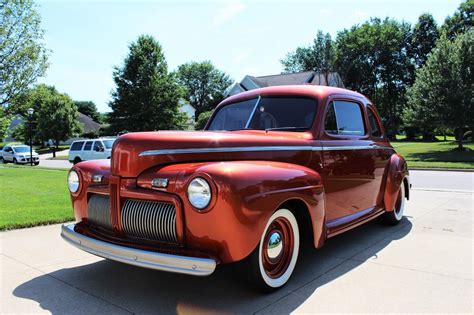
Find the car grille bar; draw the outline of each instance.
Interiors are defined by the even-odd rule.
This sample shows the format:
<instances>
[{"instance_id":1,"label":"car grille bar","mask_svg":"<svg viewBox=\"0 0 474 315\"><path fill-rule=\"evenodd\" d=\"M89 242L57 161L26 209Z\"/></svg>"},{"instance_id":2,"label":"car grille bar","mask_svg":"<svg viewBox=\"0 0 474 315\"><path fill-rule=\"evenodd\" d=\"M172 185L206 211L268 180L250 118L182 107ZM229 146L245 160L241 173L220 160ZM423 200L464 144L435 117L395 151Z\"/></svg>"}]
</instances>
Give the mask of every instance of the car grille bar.
<instances>
[{"instance_id":1,"label":"car grille bar","mask_svg":"<svg viewBox=\"0 0 474 315\"><path fill-rule=\"evenodd\" d=\"M91 224L103 227L112 230L111 214L110 213L109 197L101 195L96 194L92 194L89 199L88 204L88 220Z\"/></svg>"},{"instance_id":2,"label":"car grille bar","mask_svg":"<svg viewBox=\"0 0 474 315\"><path fill-rule=\"evenodd\" d=\"M128 199L124 203L120 215L123 232L127 235L145 239L156 240L172 243L177 243L176 222L176 211L175 206L171 203L142 200Z\"/></svg>"}]
</instances>

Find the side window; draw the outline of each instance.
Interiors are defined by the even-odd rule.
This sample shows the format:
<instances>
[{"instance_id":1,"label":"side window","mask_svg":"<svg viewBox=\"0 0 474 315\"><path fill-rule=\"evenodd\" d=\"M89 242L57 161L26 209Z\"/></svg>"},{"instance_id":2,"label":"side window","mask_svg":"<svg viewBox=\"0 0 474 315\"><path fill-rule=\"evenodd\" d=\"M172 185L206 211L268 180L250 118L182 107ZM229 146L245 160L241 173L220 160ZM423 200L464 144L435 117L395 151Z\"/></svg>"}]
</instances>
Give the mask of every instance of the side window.
<instances>
[{"instance_id":1,"label":"side window","mask_svg":"<svg viewBox=\"0 0 474 315\"><path fill-rule=\"evenodd\" d=\"M84 149L82 150L86 151L91 150L92 145L93 141L87 141L85 144Z\"/></svg>"},{"instance_id":2,"label":"side window","mask_svg":"<svg viewBox=\"0 0 474 315\"><path fill-rule=\"evenodd\" d=\"M80 141L82 142L77 142L73 143L70 150L73 151L79 151L81 150L84 143L85 142Z\"/></svg>"},{"instance_id":3,"label":"side window","mask_svg":"<svg viewBox=\"0 0 474 315\"><path fill-rule=\"evenodd\" d=\"M371 130L371 135L377 137L381 137L382 135L381 128L377 119L374 112L370 109L368 108L367 114L368 112L368 118Z\"/></svg>"},{"instance_id":4,"label":"side window","mask_svg":"<svg viewBox=\"0 0 474 315\"><path fill-rule=\"evenodd\" d=\"M365 135L365 130L362 112L360 107L357 103L346 101L335 101L330 103L327 112L325 122L325 126L326 132L330 134L341 135Z\"/></svg>"},{"instance_id":5,"label":"side window","mask_svg":"<svg viewBox=\"0 0 474 315\"><path fill-rule=\"evenodd\" d=\"M100 148L104 146L103 145L101 141L95 141L94 144L93 150L95 151L99 151Z\"/></svg>"}]
</instances>

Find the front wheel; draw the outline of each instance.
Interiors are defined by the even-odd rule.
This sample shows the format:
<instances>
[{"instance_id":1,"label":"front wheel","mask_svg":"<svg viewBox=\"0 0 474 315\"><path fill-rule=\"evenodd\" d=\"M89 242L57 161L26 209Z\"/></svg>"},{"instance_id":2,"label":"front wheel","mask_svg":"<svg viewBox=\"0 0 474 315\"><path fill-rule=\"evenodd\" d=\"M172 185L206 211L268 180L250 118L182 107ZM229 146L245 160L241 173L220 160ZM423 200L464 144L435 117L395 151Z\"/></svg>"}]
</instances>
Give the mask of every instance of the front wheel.
<instances>
[{"instance_id":1,"label":"front wheel","mask_svg":"<svg viewBox=\"0 0 474 315\"><path fill-rule=\"evenodd\" d=\"M387 212L384 214L382 218L384 222L385 223L389 225L396 225L403 219L406 199L405 185L403 181L402 180L397 198L397 199L394 210L393 211Z\"/></svg>"},{"instance_id":2,"label":"front wheel","mask_svg":"<svg viewBox=\"0 0 474 315\"><path fill-rule=\"evenodd\" d=\"M13 161L13 162L16 166L18 163L16 158L14 158Z\"/></svg>"},{"instance_id":3,"label":"front wheel","mask_svg":"<svg viewBox=\"0 0 474 315\"><path fill-rule=\"evenodd\" d=\"M252 278L251 280L261 289L265 291L273 291L285 285L291 276L296 264L299 252L300 238L298 224L296 219L292 212L286 209L279 209L270 217L262 234L259 244L249 258L250 271Z\"/></svg>"}]
</instances>

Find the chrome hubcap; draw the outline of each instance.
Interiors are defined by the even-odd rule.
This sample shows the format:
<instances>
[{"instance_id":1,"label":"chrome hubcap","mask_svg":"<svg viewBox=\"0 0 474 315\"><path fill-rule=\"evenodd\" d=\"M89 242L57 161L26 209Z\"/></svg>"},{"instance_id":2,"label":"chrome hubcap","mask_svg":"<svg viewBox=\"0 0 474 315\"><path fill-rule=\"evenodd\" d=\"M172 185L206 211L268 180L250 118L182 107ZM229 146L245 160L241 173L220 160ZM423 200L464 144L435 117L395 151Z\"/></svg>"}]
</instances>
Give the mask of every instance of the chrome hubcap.
<instances>
[{"instance_id":1,"label":"chrome hubcap","mask_svg":"<svg viewBox=\"0 0 474 315\"><path fill-rule=\"evenodd\" d=\"M267 249L267 254L270 259L275 259L279 257L283 250L283 245L282 238L279 232L273 232L270 236L268 240Z\"/></svg>"}]
</instances>

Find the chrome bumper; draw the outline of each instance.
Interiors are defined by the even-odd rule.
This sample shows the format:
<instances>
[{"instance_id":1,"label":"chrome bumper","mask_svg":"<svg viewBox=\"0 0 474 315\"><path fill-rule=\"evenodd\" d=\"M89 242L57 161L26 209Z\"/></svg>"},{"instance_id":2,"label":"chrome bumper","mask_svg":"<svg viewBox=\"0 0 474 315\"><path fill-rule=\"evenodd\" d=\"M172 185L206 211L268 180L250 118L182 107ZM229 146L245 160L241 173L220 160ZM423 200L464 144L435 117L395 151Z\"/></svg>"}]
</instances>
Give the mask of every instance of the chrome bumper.
<instances>
[{"instance_id":1,"label":"chrome bumper","mask_svg":"<svg viewBox=\"0 0 474 315\"><path fill-rule=\"evenodd\" d=\"M95 255L116 261L136 266L152 269L198 276L207 276L214 272L216 265L216 261L209 258L203 258L180 256L154 252L131 248L117 245L94 239L83 235L74 231L74 224L62 225L61 234L62 238L71 244L80 249Z\"/></svg>"}]
</instances>

